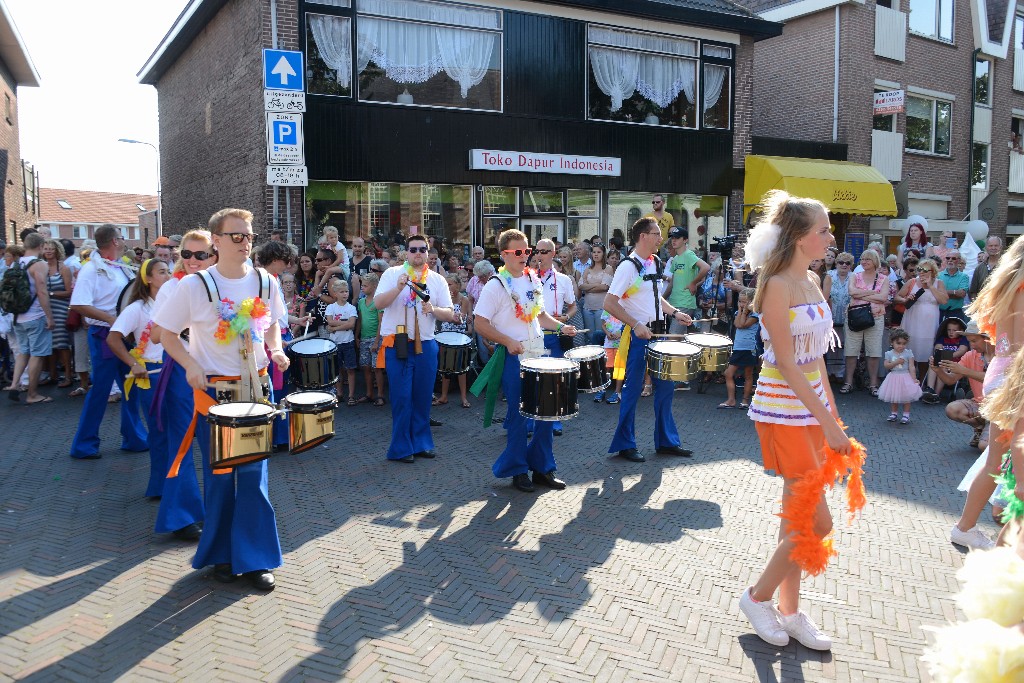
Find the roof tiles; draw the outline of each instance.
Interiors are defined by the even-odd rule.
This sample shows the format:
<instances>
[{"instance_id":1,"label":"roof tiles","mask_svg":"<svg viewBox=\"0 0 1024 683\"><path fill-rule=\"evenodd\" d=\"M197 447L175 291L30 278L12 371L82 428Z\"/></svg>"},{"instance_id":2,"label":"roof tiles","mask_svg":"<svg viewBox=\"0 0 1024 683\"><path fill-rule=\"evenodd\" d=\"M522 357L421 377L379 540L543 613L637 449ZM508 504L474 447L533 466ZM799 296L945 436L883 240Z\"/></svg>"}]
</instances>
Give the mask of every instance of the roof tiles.
<instances>
[{"instance_id":1,"label":"roof tiles","mask_svg":"<svg viewBox=\"0 0 1024 683\"><path fill-rule=\"evenodd\" d=\"M140 211L137 205L142 205L147 212L157 208L157 197L153 195L132 194L46 188L40 188L40 215L39 222L108 223L123 225L138 225ZM72 209L65 209L58 204L58 200L64 200Z\"/></svg>"}]
</instances>

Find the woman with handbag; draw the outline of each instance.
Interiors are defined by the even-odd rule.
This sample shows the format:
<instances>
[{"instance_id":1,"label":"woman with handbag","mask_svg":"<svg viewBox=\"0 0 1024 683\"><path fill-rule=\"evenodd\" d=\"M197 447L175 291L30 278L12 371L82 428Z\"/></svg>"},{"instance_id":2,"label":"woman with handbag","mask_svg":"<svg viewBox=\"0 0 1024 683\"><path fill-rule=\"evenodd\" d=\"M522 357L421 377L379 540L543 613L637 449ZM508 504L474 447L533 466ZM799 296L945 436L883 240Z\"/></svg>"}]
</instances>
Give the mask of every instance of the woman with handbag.
<instances>
[{"instance_id":1,"label":"woman with handbag","mask_svg":"<svg viewBox=\"0 0 1024 683\"><path fill-rule=\"evenodd\" d=\"M938 266L930 259L922 259L917 264L915 277L907 281L896 295L895 302L904 306L905 310L901 324L910 336L910 347L918 364L918 377L924 377L928 370L928 361L932 354L932 347L940 319L939 306L948 301L948 295L944 285L938 278ZM909 277L911 265L905 266L905 274Z\"/></svg>"},{"instance_id":2,"label":"woman with handbag","mask_svg":"<svg viewBox=\"0 0 1024 683\"><path fill-rule=\"evenodd\" d=\"M878 372L882 351L885 309L891 294L891 283L888 277L880 273L880 259L878 253L871 248L862 253L860 260L863 272L855 273L849 287L850 303L847 313L844 349L846 365L845 372L845 382L839 390L843 395L852 392L852 383L858 358L863 347L866 356L869 376L869 386L872 396L877 396L879 383Z\"/></svg>"}]
</instances>

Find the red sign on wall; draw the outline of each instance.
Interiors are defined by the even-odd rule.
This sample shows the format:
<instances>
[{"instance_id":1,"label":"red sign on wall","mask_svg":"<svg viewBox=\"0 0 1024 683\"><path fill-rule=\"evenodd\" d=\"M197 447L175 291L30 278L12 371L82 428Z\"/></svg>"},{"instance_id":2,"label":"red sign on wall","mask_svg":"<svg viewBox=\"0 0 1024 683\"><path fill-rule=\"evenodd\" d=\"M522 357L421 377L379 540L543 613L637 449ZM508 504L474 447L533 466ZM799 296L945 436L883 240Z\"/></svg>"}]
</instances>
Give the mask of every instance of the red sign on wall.
<instances>
[{"instance_id":1,"label":"red sign on wall","mask_svg":"<svg viewBox=\"0 0 1024 683\"><path fill-rule=\"evenodd\" d=\"M879 92L874 93L874 100L873 111L874 115L881 115L903 113L905 110L905 90L895 90L897 91Z\"/></svg>"}]
</instances>

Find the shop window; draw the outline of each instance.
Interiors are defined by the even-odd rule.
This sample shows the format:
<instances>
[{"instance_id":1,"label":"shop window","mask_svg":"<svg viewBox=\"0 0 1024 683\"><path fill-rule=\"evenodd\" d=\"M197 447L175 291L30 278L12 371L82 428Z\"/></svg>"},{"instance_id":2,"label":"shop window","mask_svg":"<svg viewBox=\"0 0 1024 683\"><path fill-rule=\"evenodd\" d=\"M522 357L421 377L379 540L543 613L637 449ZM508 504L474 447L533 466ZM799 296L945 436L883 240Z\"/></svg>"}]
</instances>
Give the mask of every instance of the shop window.
<instances>
[{"instance_id":1,"label":"shop window","mask_svg":"<svg viewBox=\"0 0 1024 683\"><path fill-rule=\"evenodd\" d=\"M873 122L872 129L877 130L891 132L895 132L896 128L896 114L877 114L873 116ZM887 92L886 90L875 88L874 93Z\"/></svg>"},{"instance_id":2,"label":"shop window","mask_svg":"<svg viewBox=\"0 0 1024 683\"><path fill-rule=\"evenodd\" d=\"M518 217L484 217L482 224L482 229L483 245L488 259L497 259L499 256L497 245L498 238L503 231L511 229L519 229L520 226Z\"/></svg>"},{"instance_id":3,"label":"shop window","mask_svg":"<svg viewBox=\"0 0 1024 683\"><path fill-rule=\"evenodd\" d=\"M589 118L594 119L693 128L697 128L696 103L698 63L697 41L590 25L589 30Z\"/></svg>"},{"instance_id":4,"label":"shop window","mask_svg":"<svg viewBox=\"0 0 1024 683\"><path fill-rule=\"evenodd\" d=\"M583 239L590 239L596 235L601 238L600 211L600 192L596 190L567 190L567 212L566 241L575 243Z\"/></svg>"},{"instance_id":5,"label":"shop window","mask_svg":"<svg viewBox=\"0 0 1024 683\"><path fill-rule=\"evenodd\" d=\"M909 31L947 42L953 42L953 27L954 15L953 0L910 0Z\"/></svg>"},{"instance_id":6,"label":"shop window","mask_svg":"<svg viewBox=\"0 0 1024 683\"><path fill-rule=\"evenodd\" d=\"M993 64L991 60L978 57L975 61L974 94L974 102L978 104L991 106L992 102L991 96L992 94L992 74Z\"/></svg>"},{"instance_id":7,"label":"shop window","mask_svg":"<svg viewBox=\"0 0 1024 683\"><path fill-rule=\"evenodd\" d=\"M306 48L307 92L315 94L350 96L352 87L351 19L346 17L306 13Z\"/></svg>"},{"instance_id":8,"label":"shop window","mask_svg":"<svg viewBox=\"0 0 1024 683\"><path fill-rule=\"evenodd\" d=\"M988 189L990 159L990 144L976 142L973 144L972 163L972 186L976 189Z\"/></svg>"},{"instance_id":9,"label":"shop window","mask_svg":"<svg viewBox=\"0 0 1024 683\"><path fill-rule=\"evenodd\" d=\"M306 192L306 233L314 243L325 225L337 226L342 241L349 245L354 237L358 236L382 249L394 244L404 243L410 233L410 226L416 226L418 232L438 237L448 249L459 249L470 244L472 213L472 190L470 186L408 183L311 181Z\"/></svg>"},{"instance_id":10,"label":"shop window","mask_svg":"<svg viewBox=\"0 0 1024 683\"><path fill-rule=\"evenodd\" d=\"M502 13L496 10L420 0L362 0L359 4L355 58L359 98L368 101L500 111L502 104L501 88L502 80Z\"/></svg>"},{"instance_id":11,"label":"shop window","mask_svg":"<svg viewBox=\"0 0 1024 683\"><path fill-rule=\"evenodd\" d=\"M950 155L951 114L952 102L918 96L906 95L906 149L928 152L943 155Z\"/></svg>"},{"instance_id":12,"label":"shop window","mask_svg":"<svg viewBox=\"0 0 1024 683\"><path fill-rule=\"evenodd\" d=\"M690 232L689 248L705 258L707 254L708 244L713 244L712 238L726 235L726 198L721 196L663 193L666 210L672 217L673 225L687 227ZM609 237L619 236L629 245L629 229L635 221L644 216L652 215L652 203L653 192L608 192L607 229Z\"/></svg>"},{"instance_id":13,"label":"shop window","mask_svg":"<svg viewBox=\"0 0 1024 683\"><path fill-rule=\"evenodd\" d=\"M704 64L703 103L704 114L703 123L704 128L728 129L730 125L730 112L731 68L720 65Z\"/></svg>"},{"instance_id":14,"label":"shop window","mask_svg":"<svg viewBox=\"0 0 1024 683\"><path fill-rule=\"evenodd\" d=\"M532 214L561 214L565 213L563 192L559 190L523 190L522 212Z\"/></svg>"},{"instance_id":15,"label":"shop window","mask_svg":"<svg viewBox=\"0 0 1024 683\"><path fill-rule=\"evenodd\" d=\"M514 187L485 186L483 190L483 213L486 215L518 215L518 189Z\"/></svg>"}]
</instances>

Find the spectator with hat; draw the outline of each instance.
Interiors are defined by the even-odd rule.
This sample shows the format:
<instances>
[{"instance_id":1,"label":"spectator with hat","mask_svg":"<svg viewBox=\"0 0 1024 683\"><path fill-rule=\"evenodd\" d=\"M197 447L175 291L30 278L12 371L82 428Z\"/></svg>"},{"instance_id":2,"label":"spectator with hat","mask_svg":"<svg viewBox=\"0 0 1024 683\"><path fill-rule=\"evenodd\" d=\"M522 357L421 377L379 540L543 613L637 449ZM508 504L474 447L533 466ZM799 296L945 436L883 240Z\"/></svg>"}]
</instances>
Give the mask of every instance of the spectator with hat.
<instances>
[{"instance_id":1,"label":"spectator with hat","mask_svg":"<svg viewBox=\"0 0 1024 683\"><path fill-rule=\"evenodd\" d=\"M699 318L696 297L696 292L710 270L710 265L688 248L688 228L674 225L669 231L668 235L671 246L675 253L667 265L667 273L670 279L664 296L673 307L682 311L694 319ZM669 332L675 334L687 332L688 327L673 318Z\"/></svg>"}]
</instances>

